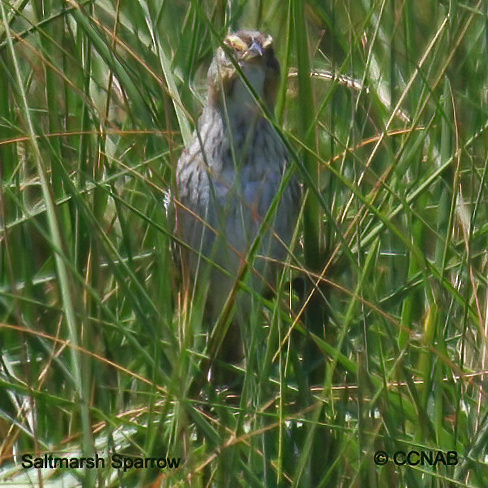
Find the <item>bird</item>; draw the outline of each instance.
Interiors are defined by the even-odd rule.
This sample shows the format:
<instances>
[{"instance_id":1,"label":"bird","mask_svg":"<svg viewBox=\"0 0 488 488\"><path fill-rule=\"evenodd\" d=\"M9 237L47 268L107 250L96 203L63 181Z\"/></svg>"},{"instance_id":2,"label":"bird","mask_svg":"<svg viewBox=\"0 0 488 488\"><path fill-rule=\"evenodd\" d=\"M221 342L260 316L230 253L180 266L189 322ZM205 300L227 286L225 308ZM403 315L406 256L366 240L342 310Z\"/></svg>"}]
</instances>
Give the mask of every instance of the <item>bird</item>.
<instances>
[{"instance_id":1,"label":"bird","mask_svg":"<svg viewBox=\"0 0 488 488\"><path fill-rule=\"evenodd\" d=\"M280 66L273 49L273 38L268 34L253 30L240 30L228 34L216 51L207 75L207 99L191 141L179 158L176 171L176 233L181 241L183 280L191 298L203 297L209 333L226 311L233 310L238 323L228 327L223 357L232 361L244 355L242 335L252 327L250 310L253 294L268 295L275 287L276 279L286 257L295 231L300 204L301 190L297 177L291 169L292 161L289 152L269 118L275 107L280 78ZM240 280L248 286L247 290L240 290Z\"/></svg>"}]
</instances>

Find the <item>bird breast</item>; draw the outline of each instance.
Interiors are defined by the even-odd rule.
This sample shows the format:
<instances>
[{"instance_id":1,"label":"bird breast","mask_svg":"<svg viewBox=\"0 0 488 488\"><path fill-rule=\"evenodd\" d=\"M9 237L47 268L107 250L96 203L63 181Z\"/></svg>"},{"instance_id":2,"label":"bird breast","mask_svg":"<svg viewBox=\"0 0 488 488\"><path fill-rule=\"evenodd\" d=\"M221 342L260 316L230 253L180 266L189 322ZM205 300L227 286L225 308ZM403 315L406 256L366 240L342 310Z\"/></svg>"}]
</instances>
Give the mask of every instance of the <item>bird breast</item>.
<instances>
[{"instance_id":1,"label":"bird breast","mask_svg":"<svg viewBox=\"0 0 488 488\"><path fill-rule=\"evenodd\" d=\"M199 265L198 254L202 253L235 276L251 244L257 236L261 235L261 246L257 253L278 260L285 256L286 250L280 240L275 238L277 233L284 242L290 242L294 215L288 215L284 209L294 207L295 184L289 186L282 196L282 200L273 219L269 219L269 224L263 224L272 203L280 189L281 182L287 163L287 151L271 124L261 116L250 122L239 114L223 114L214 108L207 107L201 117L199 133L178 164L179 197L183 206L190 210L183 217L183 239L197 251L190 256L190 268L194 273ZM266 275L265 265L261 263L259 273ZM227 122L233 116L233 125Z\"/></svg>"}]
</instances>

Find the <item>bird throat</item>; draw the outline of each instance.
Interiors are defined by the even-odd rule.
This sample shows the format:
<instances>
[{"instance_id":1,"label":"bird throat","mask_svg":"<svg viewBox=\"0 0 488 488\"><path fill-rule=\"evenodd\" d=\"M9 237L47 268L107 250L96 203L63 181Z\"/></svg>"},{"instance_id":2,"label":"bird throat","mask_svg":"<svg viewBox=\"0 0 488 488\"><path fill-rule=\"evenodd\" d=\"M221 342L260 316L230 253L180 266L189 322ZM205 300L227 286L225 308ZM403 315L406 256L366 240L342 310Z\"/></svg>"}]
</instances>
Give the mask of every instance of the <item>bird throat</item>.
<instances>
[{"instance_id":1,"label":"bird throat","mask_svg":"<svg viewBox=\"0 0 488 488\"><path fill-rule=\"evenodd\" d=\"M227 113L228 119L230 121L232 130L238 125L242 125L243 120L250 124L262 116L260 107L253 95L242 79L236 78L228 91L224 93L223 99L221 101L223 111ZM262 98L264 87L264 74L262 70L246 70L248 84L252 86L257 96Z\"/></svg>"},{"instance_id":2,"label":"bird throat","mask_svg":"<svg viewBox=\"0 0 488 488\"><path fill-rule=\"evenodd\" d=\"M207 130L202 135L207 156L207 162L214 170L234 173L236 170L243 171L245 167L259 166L254 170L256 174L261 175L264 154L267 150L270 144L276 145L276 137L271 125L262 113L262 109L247 86L251 85L256 95L262 99L265 85L265 74L262 67L246 66L243 70L247 80L247 84L243 82L241 78L237 76L232 80L226 79L225 84L221 85L220 96L216 97L205 109L203 117ZM230 180L234 176L227 175Z\"/></svg>"}]
</instances>

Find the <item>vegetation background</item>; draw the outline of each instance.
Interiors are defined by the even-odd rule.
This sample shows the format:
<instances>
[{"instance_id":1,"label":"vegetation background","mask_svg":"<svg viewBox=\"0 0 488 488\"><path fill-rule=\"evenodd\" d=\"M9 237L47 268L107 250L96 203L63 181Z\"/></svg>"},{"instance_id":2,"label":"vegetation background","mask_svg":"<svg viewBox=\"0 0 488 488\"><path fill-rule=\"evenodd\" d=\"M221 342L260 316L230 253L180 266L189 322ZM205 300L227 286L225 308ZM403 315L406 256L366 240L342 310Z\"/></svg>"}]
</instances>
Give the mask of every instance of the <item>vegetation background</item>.
<instances>
[{"instance_id":1,"label":"vegetation background","mask_svg":"<svg viewBox=\"0 0 488 488\"><path fill-rule=\"evenodd\" d=\"M324 487L377 486L488 487L488 405L486 388L488 315L488 4L480 0L368 0L314 1L100 0L1 0L0 9L0 482L22 486L277 486ZM275 119L294 153L297 171L306 191L293 254L286 263L287 276L302 277L303 290L283 290L262 304L260 330L266 349L256 343L256 367L236 371L244 380L243 396L232 401L190 393L202 353L181 344L181 327L197 327L201 316L182 310L176 270L172 260L173 226L165 211L179 154L190 136L205 99L205 73L213 53L228 30L254 27L273 35L283 74ZM80 456L96 452L107 458L112 451L142 457L182 457L182 466L174 470L23 470L19 461L22 453ZM457 451L458 464L375 465L374 453L381 450L391 455L397 451Z\"/></svg>"}]
</instances>

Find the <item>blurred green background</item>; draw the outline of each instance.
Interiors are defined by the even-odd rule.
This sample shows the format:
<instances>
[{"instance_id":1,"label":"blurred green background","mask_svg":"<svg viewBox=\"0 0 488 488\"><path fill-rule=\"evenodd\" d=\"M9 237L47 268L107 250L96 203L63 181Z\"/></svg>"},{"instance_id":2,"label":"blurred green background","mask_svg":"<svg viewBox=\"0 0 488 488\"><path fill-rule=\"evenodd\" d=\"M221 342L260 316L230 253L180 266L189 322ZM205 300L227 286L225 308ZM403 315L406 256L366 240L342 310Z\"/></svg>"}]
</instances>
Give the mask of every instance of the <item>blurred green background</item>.
<instances>
[{"instance_id":1,"label":"blurred green background","mask_svg":"<svg viewBox=\"0 0 488 488\"><path fill-rule=\"evenodd\" d=\"M482 1L383 0L332 1L100 1L20 0L0 4L0 483L36 486L261 486L326 487L377 486L488 487L488 405L486 389L488 315L487 262L488 234L488 4ZM213 54L229 29L256 28L272 35L283 72L275 119L294 154L297 174L306 191L294 251L287 263L288 275L302 279L302 290L282 290L274 299L263 302L259 327L270 337L256 367L238 371L245 381L242 396L233 401L189 392L202 354L181 345L181 328L198 327L203 318L182 311L178 270L171 256L175 243L169 205L177 161L205 103L205 74ZM115 452L144 457L182 457L182 466L173 470L23 470L20 463L22 453L88 456L96 451L104 458ZM374 452L457 452L458 464L375 465Z\"/></svg>"}]
</instances>

